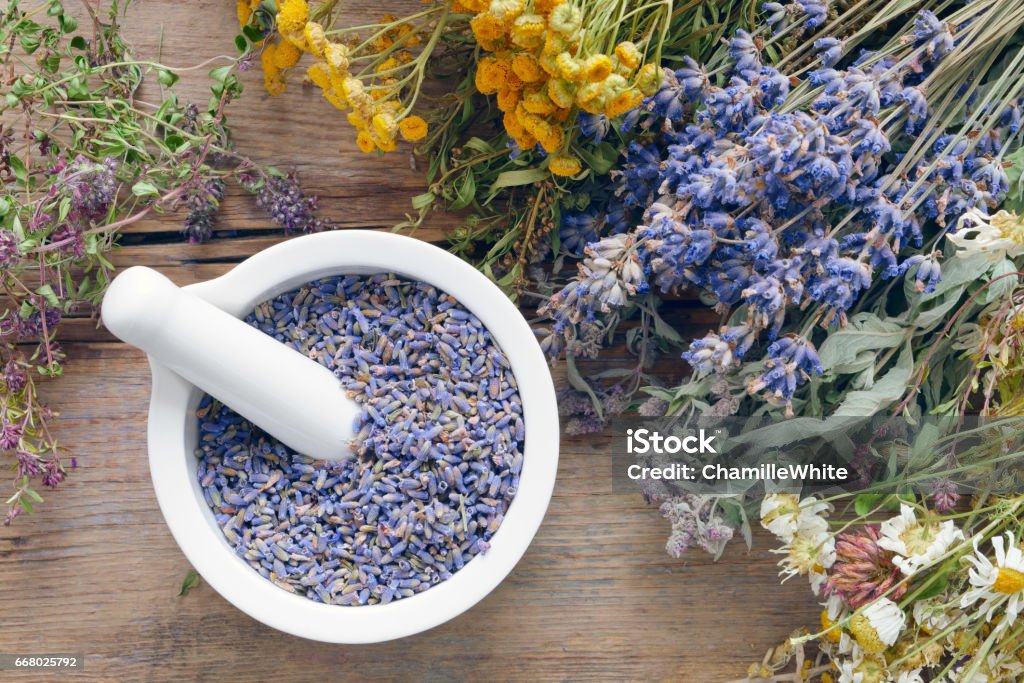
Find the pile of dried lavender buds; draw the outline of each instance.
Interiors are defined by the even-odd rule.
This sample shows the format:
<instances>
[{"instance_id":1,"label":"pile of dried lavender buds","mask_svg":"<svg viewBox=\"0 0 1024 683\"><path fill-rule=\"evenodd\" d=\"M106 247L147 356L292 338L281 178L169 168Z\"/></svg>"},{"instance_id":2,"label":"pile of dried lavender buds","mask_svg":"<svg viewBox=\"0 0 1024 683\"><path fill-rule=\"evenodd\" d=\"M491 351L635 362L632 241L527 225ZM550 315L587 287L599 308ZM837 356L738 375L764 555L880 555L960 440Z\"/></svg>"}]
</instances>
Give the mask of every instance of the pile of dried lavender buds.
<instances>
[{"instance_id":1,"label":"pile of dried lavender buds","mask_svg":"<svg viewBox=\"0 0 1024 683\"><path fill-rule=\"evenodd\" d=\"M327 604L350 605L383 604L421 592L453 575L475 556L486 551L515 494L523 462L524 425L521 400L507 358L478 319L452 297L427 284L382 274L326 278L260 304L246 321L331 369L362 408L354 459L336 462L315 461L288 449L209 396L199 406L198 477L207 502L230 545L257 571L283 589Z\"/></svg>"}]
</instances>

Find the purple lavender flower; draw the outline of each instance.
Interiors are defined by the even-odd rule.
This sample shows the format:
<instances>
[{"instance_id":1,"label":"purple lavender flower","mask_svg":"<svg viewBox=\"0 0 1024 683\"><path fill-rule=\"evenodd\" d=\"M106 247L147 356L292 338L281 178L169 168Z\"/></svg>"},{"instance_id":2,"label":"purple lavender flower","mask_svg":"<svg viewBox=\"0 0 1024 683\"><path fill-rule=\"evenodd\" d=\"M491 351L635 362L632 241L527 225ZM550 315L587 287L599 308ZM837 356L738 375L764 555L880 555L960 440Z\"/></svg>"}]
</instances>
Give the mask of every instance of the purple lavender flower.
<instances>
[{"instance_id":1,"label":"purple lavender flower","mask_svg":"<svg viewBox=\"0 0 1024 683\"><path fill-rule=\"evenodd\" d=\"M301 188L296 173L290 173L285 176L274 175L267 178L264 184L257 192L257 205L267 213L276 224L284 229L286 233L313 233L332 228L331 223L327 220L316 216L317 198L306 195Z\"/></svg>"},{"instance_id":2,"label":"purple lavender flower","mask_svg":"<svg viewBox=\"0 0 1024 683\"><path fill-rule=\"evenodd\" d=\"M190 243L199 243L205 241L211 237L216 213L224 196L225 185L222 180L214 178L198 181L190 188L186 202L188 212L184 224L183 232Z\"/></svg>"},{"instance_id":3,"label":"purple lavender flower","mask_svg":"<svg viewBox=\"0 0 1024 683\"><path fill-rule=\"evenodd\" d=\"M0 431L0 449L7 450L15 448L20 442L22 435L22 426L16 423L8 422L5 420Z\"/></svg>"},{"instance_id":4,"label":"purple lavender flower","mask_svg":"<svg viewBox=\"0 0 1024 683\"><path fill-rule=\"evenodd\" d=\"M23 389L28 380L28 376L23 366L13 358L4 365L0 378L4 383L9 394L17 393Z\"/></svg>"},{"instance_id":5,"label":"purple lavender flower","mask_svg":"<svg viewBox=\"0 0 1024 683\"><path fill-rule=\"evenodd\" d=\"M18 450L16 454L17 470L17 478L26 477L33 478L39 475L41 471L39 464L39 458L33 454L23 450Z\"/></svg>"},{"instance_id":6,"label":"purple lavender flower","mask_svg":"<svg viewBox=\"0 0 1024 683\"><path fill-rule=\"evenodd\" d=\"M55 488L64 480L65 476L64 469L56 459L51 459L46 462L43 469L42 481L43 485L49 488Z\"/></svg>"},{"instance_id":7,"label":"purple lavender flower","mask_svg":"<svg viewBox=\"0 0 1024 683\"><path fill-rule=\"evenodd\" d=\"M8 268L15 264L21 256L19 241L12 231L4 229L0 229L0 268Z\"/></svg>"}]
</instances>

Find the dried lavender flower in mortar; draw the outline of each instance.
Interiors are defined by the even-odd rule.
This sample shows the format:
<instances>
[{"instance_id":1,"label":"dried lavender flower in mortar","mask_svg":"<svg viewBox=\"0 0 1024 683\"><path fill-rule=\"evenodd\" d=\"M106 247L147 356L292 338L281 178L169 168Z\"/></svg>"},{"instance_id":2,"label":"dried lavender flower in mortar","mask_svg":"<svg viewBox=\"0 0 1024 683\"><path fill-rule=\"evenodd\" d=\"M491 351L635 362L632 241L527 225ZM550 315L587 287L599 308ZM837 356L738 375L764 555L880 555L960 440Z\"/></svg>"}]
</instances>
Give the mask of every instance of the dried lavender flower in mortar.
<instances>
[{"instance_id":1,"label":"dried lavender flower in mortar","mask_svg":"<svg viewBox=\"0 0 1024 683\"><path fill-rule=\"evenodd\" d=\"M231 547L258 572L281 588L319 602L341 605L383 604L419 593L445 580L487 549L520 483L524 429L521 398L507 358L478 319L448 295L427 284L381 275L326 278L258 305L246 321L329 368L362 409L354 459L337 462L316 461L288 450L215 400L205 396L200 405L197 476L207 502Z\"/></svg>"}]
</instances>

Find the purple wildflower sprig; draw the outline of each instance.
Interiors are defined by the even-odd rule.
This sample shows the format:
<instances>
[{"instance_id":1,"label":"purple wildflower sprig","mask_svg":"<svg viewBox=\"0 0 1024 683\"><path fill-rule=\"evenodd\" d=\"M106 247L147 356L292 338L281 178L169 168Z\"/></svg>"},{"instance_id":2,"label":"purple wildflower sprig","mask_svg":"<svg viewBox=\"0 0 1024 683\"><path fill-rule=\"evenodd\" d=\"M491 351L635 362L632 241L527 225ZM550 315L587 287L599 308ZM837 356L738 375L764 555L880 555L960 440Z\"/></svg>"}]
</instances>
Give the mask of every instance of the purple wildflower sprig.
<instances>
[{"instance_id":1,"label":"purple wildflower sprig","mask_svg":"<svg viewBox=\"0 0 1024 683\"><path fill-rule=\"evenodd\" d=\"M643 224L613 239L629 242L643 280L618 287L605 270L587 266L541 310L554 321L544 345L548 353L593 351L593 345L576 343L613 323L629 295L649 287L665 293L693 287L725 313L729 323L724 331L695 342L684 357L699 371L737 371L750 349L768 346L762 374L747 386L791 412L794 393L822 369L775 357L776 341L794 316L799 318L801 354L815 354L809 328L845 326L849 313L880 280L910 276L917 292L934 292L943 274L936 244L944 229L970 208L986 211L997 205L1009 187L1002 159L1020 144L1021 87L1010 85L1020 65L999 76L982 96L968 96L971 116L940 124L961 84L947 77L945 62L955 48L959 59L984 66L992 51L980 28L984 8L964 8L940 23L927 10L916 17L907 38L897 36L886 53L864 53L850 62L847 40L818 39L816 68L799 81L761 63L759 41L741 31L730 41L733 75L723 86L715 85L700 66L690 61L666 78L664 90L650 99L647 107L665 120L664 137L646 143L650 172L631 176L640 183L613 189L618 196L648 196ZM891 155L896 140L911 154ZM996 29L1012 33L1014 25ZM685 120L696 109L695 122Z\"/></svg>"}]
</instances>

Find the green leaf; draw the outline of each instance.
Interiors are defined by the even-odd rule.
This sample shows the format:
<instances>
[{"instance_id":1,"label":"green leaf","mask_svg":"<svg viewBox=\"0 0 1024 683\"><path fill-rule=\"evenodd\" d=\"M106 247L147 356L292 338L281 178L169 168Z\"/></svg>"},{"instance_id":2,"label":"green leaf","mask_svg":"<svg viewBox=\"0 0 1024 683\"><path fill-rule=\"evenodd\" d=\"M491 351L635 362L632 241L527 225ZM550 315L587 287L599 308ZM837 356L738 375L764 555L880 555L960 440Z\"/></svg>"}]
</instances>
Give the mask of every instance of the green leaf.
<instances>
[{"instance_id":1,"label":"green leaf","mask_svg":"<svg viewBox=\"0 0 1024 683\"><path fill-rule=\"evenodd\" d=\"M920 301L925 301L937 299L943 294L964 285L977 281L980 273L986 272L989 268L988 255L983 253L965 255L955 255L946 260L942 265L942 280L937 286L934 292L920 296Z\"/></svg>"},{"instance_id":2,"label":"green leaf","mask_svg":"<svg viewBox=\"0 0 1024 683\"><path fill-rule=\"evenodd\" d=\"M190 569L186 575L182 583L181 588L178 594L179 597L185 595L200 584L200 576L194 569Z\"/></svg>"},{"instance_id":3,"label":"green leaf","mask_svg":"<svg viewBox=\"0 0 1024 683\"><path fill-rule=\"evenodd\" d=\"M882 497L882 494L874 494L864 493L856 496L854 506L856 513L860 516L864 516L870 513L876 506L878 502Z\"/></svg>"},{"instance_id":4,"label":"green leaf","mask_svg":"<svg viewBox=\"0 0 1024 683\"><path fill-rule=\"evenodd\" d=\"M136 196L142 197L149 196L159 196L159 190L155 185L147 181L137 181L132 187L132 193Z\"/></svg>"},{"instance_id":5,"label":"green leaf","mask_svg":"<svg viewBox=\"0 0 1024 683\"><path fill-rule=\"evenodd\" d=\"M43 497L35 490L31 488L24 488L23 491L23 495L27 496L36 502L44 502Z\"/></svg>"},{"instance_id":6,"label":"green leaf","mask_svg":"<svg viewBox=\"0 0 1024 683\"><path fill-rule=\"evenodd\" d=\"M592 150L583 146L577 150L579 155L587 167L591 168L596 175L605 175L615 166L619 156L618 150L608 142L604 142Z\"/></svg>"},{"instance_id":7,"label":"green leaf","mask_svg":"<svg viewBox=\"0 0 1024 683\"><path fill-rule=\"evenodd\" d=\"M895 365L868 390L849 392L834 413L835 417L868 417L874 415L903 396L914 370L914 361L912 348L909 342L904 346Z\"/></svg>"},{"instance_id":8,"label":"green leaf","mask_svg":"<svg viewBox=\"0 0 1024 683\"><path fill-rule=\"evenodd\" d=\"M412 207L417 210L421 210L433 204L436 199L436 195L431 192L427 192L413 197L411 201Z\"/></svg>"},{"instance_id":9,"label":"green leaf","mask_svg":"<svg viewBox=\"0 0 1024 683\"><path fill-rule=\"evenodd\" d=\"M831 371L838 374L845 374L859 372L864 369L863 356L867 355L872 363L877 351L892 348L900 344L906 335L906 329L897 323L881 320L873 313L861 313L852 317L848 326L829 335L819 349L819 357L826 372Z\"/></svg>"},{"instance_id":10,"label":"green leaf","mask_svg":"<svg viewBox=\"0 0 1024 683\"><path fill-rule=\"evenodd\" d=\"M43 297L51 306L58 307L60 304L58 297L49 284L45 284L36 289L35 293Z\"/></svg>"},{"instance_id":11,"label":"green leaf","mask_svg":"<svg viewBox=\"0 0 1024 683\"><path fill-rule=\"evenodd\" d=\"M1008 298L1018 286L1019 276L1008 276L1018 270L1014 263L1009 259L1005 258L994 264L990 272L989 279L992 283L981 294L981 302L985 304ZM999 277L1003 278L996 281Z\"/></svg>"},{"instance_id":12,"label":"green leaf","mask_svg":"<svg viewBox=\"0 0 1024 683\"><path fill-rule=\"evenodd\" d=\"M476 180L473 172L465 172L459 184L456 198L451 204L449 208L456 211L471 205L475 201L476 195Z\"/></svg>"},{"instance_id":13,"label":"green leaf","mask_svg":"<svg viewBox=\"0 0 1024 683\"><path fill-rule=\"evenodd\" d=\"M234 67L233 63L213 69L209 72L209 76L215 81L222 84L226 82Z\"/></svg>"},{"instance_id":14,"label":"green leaf","mask_svg":"<svg viewBox=\"0 0 1024 683\"><path fill-rule=\"evenodd\" d=\"M249 40L243 35L236 35L234 40L236 48L240 53L244 53L248 51L249 47Z\"/></svg>"},{"instance_id":15,"label":"green leaf","mask_svg":"<svg viewBox=\"0 0 1024 683\"><path fill-rule=\"evenodd\" d=\"M168 69L164 69L157 69L157 78L159 83L165 87L173 87L174 85L179 79L178 75Z\"/></svg>"},{"instance_id":16,"label":"green leaf","mask_svg":"<svg viewBox=\"0 0 1024 683\"><path fill-rule=\"evenodd\" d=\"M490 193L492 196L500 189L508 187L527 185L546 179L549 175L548 170L541 168L529 168L516 170L507 171L500 173L490 187Z\"/></svg>"}]
</instances>

